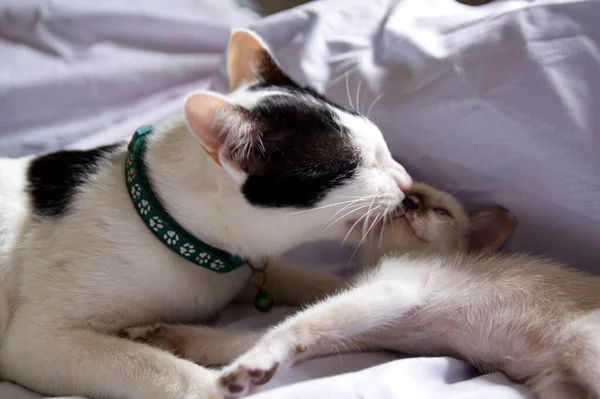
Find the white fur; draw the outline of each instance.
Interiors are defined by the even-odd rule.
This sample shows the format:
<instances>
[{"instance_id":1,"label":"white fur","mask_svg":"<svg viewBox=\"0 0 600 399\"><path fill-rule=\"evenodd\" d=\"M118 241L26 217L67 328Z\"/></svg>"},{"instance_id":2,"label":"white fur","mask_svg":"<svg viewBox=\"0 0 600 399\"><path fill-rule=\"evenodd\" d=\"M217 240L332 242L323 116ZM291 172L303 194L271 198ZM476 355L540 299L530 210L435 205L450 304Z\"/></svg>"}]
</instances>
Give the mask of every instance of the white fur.
<instances>
[{"instance_id":1,"label":"white fur","mask_svg":"<svg viewBox=\"0 0 600 399\"><path fill-rule=\"evenodd\" d=\"M115 334L125 327L162 321L182 321L208 318L239 294L251 272L246 267L227 274L218 274L191 264L173 253L157 240L142 222L133 207L124 182L125 146L118 156L96 174L81 189L67 214L58 218L33 218L24 190L26 169L30 159L0 161L0 376L41 392L54 395L83 395L95 397L160 398L221 398L216 389L215 372L146 345L119 338ZM380 212L399 203L404 196L398 185L409 179L401 166L392 161L383 141L362 150L366 153L381 153L383 162L379 170L364 168L352 182L334 189L313 211L296 215L293 209L271 209L251 206L239 191L244 175L216 165L189 132L184 119L175 118L158 126L150 141L147 156L148 171L157 194L170 214L186 229L205 242L253 260L281 253L322 233L322 238L341 238L347 229L345 222L366 213L364 207L348 213L323 233L326 222L340 210L346 197L371 199L376 195L382 206ZM233 100L249 105L251 94L234 93ZM348 126L355 138L363 134Z\"/></svg>"}]
</instances>

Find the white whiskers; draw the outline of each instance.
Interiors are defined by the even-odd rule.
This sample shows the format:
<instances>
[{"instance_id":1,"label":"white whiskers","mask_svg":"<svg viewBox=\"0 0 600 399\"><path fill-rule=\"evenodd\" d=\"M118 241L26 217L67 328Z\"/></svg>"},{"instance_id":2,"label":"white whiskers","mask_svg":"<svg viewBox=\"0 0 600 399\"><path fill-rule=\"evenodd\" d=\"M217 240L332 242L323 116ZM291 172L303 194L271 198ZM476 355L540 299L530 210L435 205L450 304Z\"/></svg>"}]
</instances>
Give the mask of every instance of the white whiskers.
<instances>
[{"instance_id":1,"label":"white whiskers","mask_svg":"<svg viewBox=\"0 0 600 399\"><path fill-rule=\"evenodd\" d=\"M359 99L362 82L362 78L359 82L357 89L356 96L356 100L355 98L356 104L356 110L358 113L362 113L361 112L359 104Z\"/></svg>"},{"instance_id":2,"label":"white whiskers","mask_svg":"<svg viewBox=\"0 0 600 399\"><path fill-rule=\"evenodd\" d=\"M342 201L337 203L331 204L326 205L306 210L299 211L289 214L292 215L296 215L314 211L327 208L336 206L349 203L356 202L356 201L349 200L347 201Z\"/></svg>"},{"instance_id":3,"label":"white whiskers","mask_svg":"<svg viewBox=\"0 0 600 399\"><path fill-rule=\"evenodd\" d=\"M349 83L349 72L347 72L346 75L346 91L348 99L349 104L352 109L356 111L356 110L353 104L351 97Z\"/></svg>"},{"instance_id":4,"label":"white whiskers","mask_svg":"<svg viewBox=\"0 0 600 399\"><path fill-rule=\"evenodd\" d=\"M354 256L358 249L363 243L368 236L373 227L377 225L384 217L383 215L377 215L373 220L368 229L364 232L362 237L357 246L357 247L353 253L351 258L352 260Z\"/></svg>"},{"instance_id":5,"label":"white whiskers","mask_svg":"<svg viewBox=\"0 0 600 399\"><path fill-rule=\"evenodd\" d=\"M364 204L357 204L353 206L350 210L327 225L315 239L315 241L329 228L333 226L336 223L345 218L351 214L361 209L368 207L368 205L363 203Z\"/></svg>"},{"instance_id":6,"label":"white whiskers","mask_svg":"<svg viewBox=\"0 0 600 399\"><path fill-rule=\"evenodd\" d=\"M364 219L381 207L381 205L377 205L374 209L370 209L353 224L341 243L341 245L345 244L345 243L351 234L354 228Z\"/></svg>"},{"instance_id":7,"label":"white whiskers","mask_svg":"<svg viewBox=\"0 0 600 399\"><path fill-rule=\"evenodd\" d=\"M373 109L376 104L384 95L383 94L379 94L381 95L377 96L369 108L366 115L368 119L369 118L370 118L371 113Z\"/></svg>"}]
</instances>

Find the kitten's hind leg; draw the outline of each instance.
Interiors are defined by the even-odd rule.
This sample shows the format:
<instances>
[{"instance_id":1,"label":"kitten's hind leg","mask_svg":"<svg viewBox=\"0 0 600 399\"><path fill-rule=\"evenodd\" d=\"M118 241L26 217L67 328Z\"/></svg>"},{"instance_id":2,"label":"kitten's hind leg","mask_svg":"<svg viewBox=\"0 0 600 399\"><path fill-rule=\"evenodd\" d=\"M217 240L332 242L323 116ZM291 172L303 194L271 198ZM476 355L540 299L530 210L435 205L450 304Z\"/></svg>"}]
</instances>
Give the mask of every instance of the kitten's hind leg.
<instances>
[{"instance_id":1,"label":"kitten's hind leg","mask_svg":"<svg viewBox=\"0 0 600 399\"><path fill-rule=\"evenodd\" d=\"M154 325L139 327L133 327L125 329L123 335L133 340L143 342L171 352L179 356L203 365L223 365L228 364L247 351L258 341L262 334L262 332L227 329L221 329L203 326L180 325L159 323Z\"/></svg>"},{"instance_id":2,"label":"kitten's hind leg","mask_svg":"<svg viewBox=\"0 0 600 399\"><path fill-rule=\"evenodd\" d=\"M580 383L584 385L592 394L591 398L600 399L600 310L596 310L578 319L570 328L571 332L567 344L568 346L566 351L568 358L568 362L573 373Z\"/></svg>"},{"instance_id":3,"label":"kitten's hind leg","mask_svg":"<svg viewBox=\"0 0 600 399\"><path fill-rule=\"evenodd\" d=\"M567 374L559 371L553 371L551 372L545 373L532 379L526 384L536 395L537 399L597 399L596 397L590 396L581 385L569 378Z\"/></svg>"},{"instance_id":4,"label":"kitten's hind leg","mask_svg":"<svg viewBox=\"0 0 600 399\"><path fill-rule=\"evenodd\" d=\"M266 333L254 348L222 371L218 385L226 397L239 397L248 393L252 386L264 384L270 380L277 369L289 365L298 359L336 351L336 345L365 333L376 330L399 319L408 311L422 302L426 277L423 272L402 275L403 280L384 279L370 282L334 296L299 313Z\"/></svg>"}]
</instances>

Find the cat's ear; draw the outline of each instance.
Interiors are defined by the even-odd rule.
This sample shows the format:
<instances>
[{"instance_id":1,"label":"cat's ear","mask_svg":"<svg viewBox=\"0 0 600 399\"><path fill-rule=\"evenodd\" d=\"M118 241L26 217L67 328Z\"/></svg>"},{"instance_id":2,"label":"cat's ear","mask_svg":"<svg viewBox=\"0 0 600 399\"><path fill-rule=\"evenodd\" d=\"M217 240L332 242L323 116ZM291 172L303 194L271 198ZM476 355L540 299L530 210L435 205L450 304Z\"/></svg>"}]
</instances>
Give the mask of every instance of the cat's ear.
<instances>
[{"instance_id":1,"label":"cat's ear","mask_svg":"<svg viewBox=\"0 0 600 399\"><path fill-rule=\"evenodd\" d=\"M238 170L243 170L243 163L252 150L253 146L260 141L259 133L253 128L253 123L241 108L229 103L226 98L219 94L207 91L190 94L185 101L184 110L185 118L190 131L198 139L205 150L220 167L224 162Z\"/></svg>"},{"instance_id":2,"label":"cat's ear","mask_svg":"<svg viewBox=\"0 0 600 399\"><path fill-rule=\"evenodd\" d=\"M290 79L281 69L270 53L267 47L264 43L257 35L250 31L245 29L238 29L233 32L230 38L227 54L227 66L230 86L230 90L233 91L244 84L255 81L261 81L266 83L275 85L292 83Z\"/></svg>"},{"instance_id":3,"label":"cat's ear","mask_svg":"<svg viewBox=\"0 0 600 399\"><path fill-rule=\"evenodd\" d=\"M476 252L491 252L500 249L513 233L516 226L516 220L513 214L505 208L497 206L474 211L469 214L469 229L468 238L470 250Z\"/></svg>"}]
</instances>

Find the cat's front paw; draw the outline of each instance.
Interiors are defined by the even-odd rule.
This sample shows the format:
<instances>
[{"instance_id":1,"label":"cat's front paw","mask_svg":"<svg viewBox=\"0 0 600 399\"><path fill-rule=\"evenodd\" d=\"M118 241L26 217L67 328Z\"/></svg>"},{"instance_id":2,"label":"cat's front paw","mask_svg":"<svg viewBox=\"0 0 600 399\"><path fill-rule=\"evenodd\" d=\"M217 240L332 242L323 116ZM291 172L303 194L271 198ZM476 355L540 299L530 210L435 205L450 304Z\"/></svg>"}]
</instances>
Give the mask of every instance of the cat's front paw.
<instances>
[{"instance_id":1,"label":"cat's front paw","mask_svg":"<svg viewBox=\"0 0 600 399\"><path fill-rule=\"evenodd\" d=\"M268 383L272 378L281 364L274 357L267 354L253 354L252 352L243 356L238 360L223 369L218 379L218 387L226 398L239 398L251 393L254 387Z\"/></svg>"},{"instance_id":2,"label":"cat's front paw","mask_svg":"<svg viewBox=\"0 0 600 399\"><path fill-rule=\"evenodd\" d=\"M184 357L183 349L185 345L184 337L179 334L176 326L172 326L160 323L150 324L152 325L125 328L120 335L125 338L140 342L146 343L155 347L172 352L175 356Z\"/></svg>"}]
</instances>

